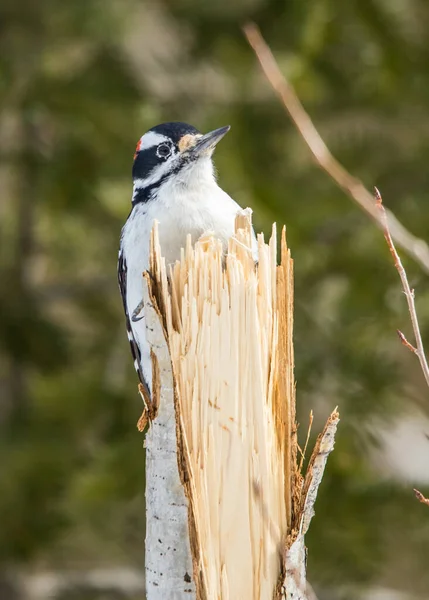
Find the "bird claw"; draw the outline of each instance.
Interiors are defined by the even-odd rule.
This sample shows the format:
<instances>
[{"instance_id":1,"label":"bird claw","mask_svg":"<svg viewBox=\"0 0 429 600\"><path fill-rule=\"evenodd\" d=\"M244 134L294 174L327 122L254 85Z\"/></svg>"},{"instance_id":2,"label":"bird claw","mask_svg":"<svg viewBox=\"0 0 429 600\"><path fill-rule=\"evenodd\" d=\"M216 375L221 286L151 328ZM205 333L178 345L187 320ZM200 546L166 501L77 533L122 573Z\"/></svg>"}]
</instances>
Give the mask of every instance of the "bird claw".
<instances>
[{"instance_id":1,"label":"bird claw","mask_svg":"<svg viewBox=\"0 0 429 600\"><path fill-rule=\"evenodd\" d=\"M144 300L142 299L134 310L131 317L131 321L133 322L137 322L143 319L145 315L139 316L144 307Z\"/></svg>"}]
</instances>

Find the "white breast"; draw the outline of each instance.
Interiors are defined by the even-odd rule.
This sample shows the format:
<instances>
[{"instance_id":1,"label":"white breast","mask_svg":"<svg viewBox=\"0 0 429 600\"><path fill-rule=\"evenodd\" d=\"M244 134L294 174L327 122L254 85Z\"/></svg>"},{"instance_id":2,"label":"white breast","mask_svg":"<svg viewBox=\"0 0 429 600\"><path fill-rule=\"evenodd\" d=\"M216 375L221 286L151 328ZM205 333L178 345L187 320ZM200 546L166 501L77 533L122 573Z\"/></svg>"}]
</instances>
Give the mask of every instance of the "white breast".
<instances>
[{"instance_id":1,"label":"white breast","mask_svg":"<svg viewBox=\"0 0 429 600\"><path fill-rule=\"evenodd\" d=\"M142 273L149 268L149 247L150 233L155 220L159 221L159 234L162 253L168 264L173 263L180 258L180 252L186 241L187 234L191 234L193 243L206 232L211 231L220 239L226 243L234 232L234 224L239 205L220 188L214 180L204 183L200 181L198 186L179 186L176 179L174 184L164 184L155 199L135 206L124 227L122 237L122 247L127 266L127 308L130 318L142 298ZM145 336L145 322L143 318L140 322L132 323L133 334L142 354L142 368L149 387L151 382L150 356Z\"/></svg>"}]
</instances>

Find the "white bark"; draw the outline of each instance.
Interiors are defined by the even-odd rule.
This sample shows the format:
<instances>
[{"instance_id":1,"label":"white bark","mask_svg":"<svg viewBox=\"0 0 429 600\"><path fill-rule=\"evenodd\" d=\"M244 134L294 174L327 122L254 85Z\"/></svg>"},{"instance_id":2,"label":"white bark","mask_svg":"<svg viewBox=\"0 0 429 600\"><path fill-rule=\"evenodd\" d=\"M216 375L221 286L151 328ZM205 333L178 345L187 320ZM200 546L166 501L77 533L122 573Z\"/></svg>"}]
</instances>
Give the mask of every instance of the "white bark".
<instances>
[{"instance_id":1,"label":"white bark","mask_svg":"<svg viewBox=\"0 0 429 600\"><path fill-rule=\"evenodd\" d=\"M328 419L323 431L319 436L312 454L307 471L305 483L305 498L302 516L300 533L304 535L307 533L311 520L315 513L314 508L319 487L322 480L328 457L334 448L335 436L339 419L339 415L336 408Z\"/></svg>"},{"instance_id":2,"label":"white bark","mask_svg":"<svg viewBox=\"0 0 429 600\"><path fill-rule=\"evenodd\" d=\"M285 561L286 567L285 580L282 591L282 598L289 600L307 600L307 594L306 589L307 585L306 578L306 550L304 540L304 535L300 534L290 547L286 550Z\"/></svg>"},{"instance_id":3,"label":"white bark","mask_svg":"<svg viewBox=\"0 0 429 600\"><path fill-rule=\"evenodd\" d=\"M188 505L180 479L177 458L176 420L175 413L172 368L168 349L158 312L154 307L149 294L147 280L144 279L143 294L147 336L159 368L159 382L154 381L153 398L158 405L157 415L150 424L145 438L146 452L146 549L145 553L146 579L146 600L195 600L196 597L188 527Z\"/></svg>"}]
</instances>

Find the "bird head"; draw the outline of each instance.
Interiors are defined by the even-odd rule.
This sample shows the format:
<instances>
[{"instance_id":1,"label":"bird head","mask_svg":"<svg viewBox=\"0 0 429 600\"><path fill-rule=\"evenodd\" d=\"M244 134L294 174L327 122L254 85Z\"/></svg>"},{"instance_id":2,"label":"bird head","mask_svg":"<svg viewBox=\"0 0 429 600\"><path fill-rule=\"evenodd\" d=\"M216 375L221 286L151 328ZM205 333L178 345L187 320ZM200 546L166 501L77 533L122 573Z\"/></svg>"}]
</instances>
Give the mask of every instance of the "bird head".
<instances>
[{"instance_id":1,"label":"bird head","mask_svg":"<svg viewBox=\"0 0 429 600\"><path fill-rule=\"evenodd\" d=\"M167 181L171 184L172 180L183 186L190 186L204 179L214 179L214 173L211 158L216 145L229 130L229 126L222 127L203 135L195 128L187 124L179 122L172 122L159 125L151 129L139 139L134 156L133 171L134 193L133 202L147 200Z\"/></svg>"}]
</instances>

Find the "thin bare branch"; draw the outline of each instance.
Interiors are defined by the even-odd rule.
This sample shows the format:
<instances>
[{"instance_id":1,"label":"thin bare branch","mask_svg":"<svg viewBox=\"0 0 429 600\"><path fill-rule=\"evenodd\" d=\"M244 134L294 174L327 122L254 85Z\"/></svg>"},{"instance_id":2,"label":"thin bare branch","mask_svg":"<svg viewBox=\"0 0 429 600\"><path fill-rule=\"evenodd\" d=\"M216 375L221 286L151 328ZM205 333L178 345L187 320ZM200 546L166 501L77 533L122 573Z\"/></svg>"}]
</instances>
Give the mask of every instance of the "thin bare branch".
<instances>
[{"instance_id":1,"label":"thin bare branch","mask_svg":"<svg viewBox=\"0 0 429 600\"><path fill-rule=\"evenodd\" d=\"M416 497L420 502L429 506L429 499L426 498L421 492L416 489L413 489L414 492Z\"/></svg>"},{"instance_id":2,"label":"thin bare branch","mask_svg":"<svg viewBox=\"0 0 429 600\"><path fill-rule=\"evenodd\" d=\"M403 290L406 297L411 320L416 342L416 347L409 343L401 331L397 332L403 344L417 355L427 384L429 387L429 368L425 354L417 315L415 305L415 297L414 290L410 288L406 272L403 266L394 244L390 230L385 208L384 208L381 195L378 189L375 187L375 205L379 213L380 222L383 228L383 233L392 256L397 270L401 280Z\"/></svg>"},{"instance_id":3,"label":"thin bare branch","mask_svg":"<svg viewBox=\"0 0 429 600\"><path fill-rule=\"evenodd\" d=\"M402 344L406 347L412 352L416 354L417 354L417 349L409 342L404 334L399 330L397 330L397 333L400 340Z\"/></svg>"},{"instance_id":4,"label":"thin bare branch","mask_svg":"<svg viewBox=\"0 0 429 600\"><path fill-rule=\"evenodd\" d=\"M374 203L372 194L365 188L361 181L352 176L332 155L301 103L295 91L281 71L272 53L255 24L251 23L244 26L244 32L260 63L265 76L281 100L297 129L305 141L319 166L326 171L331 178L381 227L383 227L378 210ZM429 274L429 246L422 240L416 237L405 228L398 220L393 213L387 210L387 218L391 235L394 241Z\"/></svg>"}]
</instances>

